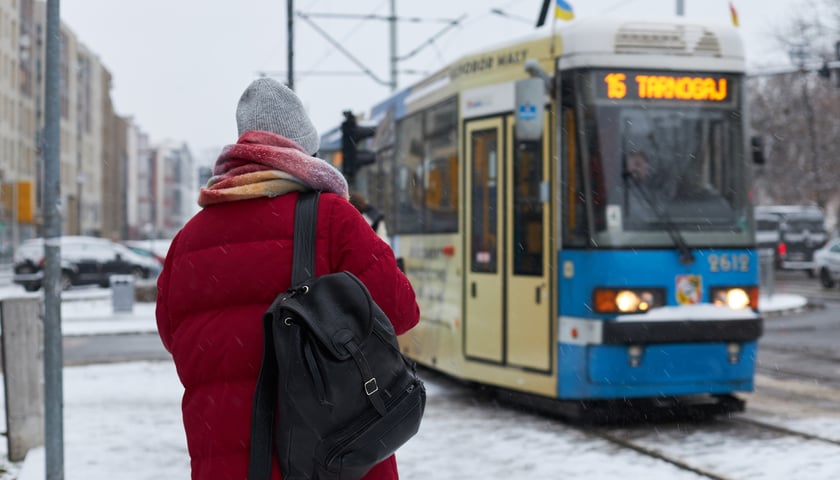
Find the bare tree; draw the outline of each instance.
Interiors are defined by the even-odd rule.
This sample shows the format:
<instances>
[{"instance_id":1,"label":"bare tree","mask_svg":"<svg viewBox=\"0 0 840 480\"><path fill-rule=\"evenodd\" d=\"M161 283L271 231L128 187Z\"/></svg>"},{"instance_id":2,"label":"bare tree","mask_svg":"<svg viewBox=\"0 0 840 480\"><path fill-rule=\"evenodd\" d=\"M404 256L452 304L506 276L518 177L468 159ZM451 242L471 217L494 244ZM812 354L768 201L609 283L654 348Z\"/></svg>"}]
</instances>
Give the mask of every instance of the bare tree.
<instances>
[{"instance_id":1,"label":"bare tree","mask_svg":"<svg viewBox=\"0 0 840 480\"><path fill-rule=\"evenodd\" d=\"M779 74L755 76L748 82L752 132L764 139L767 164L758 170L757 185L767 201L782 203L815 203L825 208L830 202L840 202L840 103L840 70L826 71L822 66L836 59L835 45L840 39L840 3L835 0L802 0L787 22L774 36L779 46L788 52L796 71Z\"/></svg>"}]
</instances>

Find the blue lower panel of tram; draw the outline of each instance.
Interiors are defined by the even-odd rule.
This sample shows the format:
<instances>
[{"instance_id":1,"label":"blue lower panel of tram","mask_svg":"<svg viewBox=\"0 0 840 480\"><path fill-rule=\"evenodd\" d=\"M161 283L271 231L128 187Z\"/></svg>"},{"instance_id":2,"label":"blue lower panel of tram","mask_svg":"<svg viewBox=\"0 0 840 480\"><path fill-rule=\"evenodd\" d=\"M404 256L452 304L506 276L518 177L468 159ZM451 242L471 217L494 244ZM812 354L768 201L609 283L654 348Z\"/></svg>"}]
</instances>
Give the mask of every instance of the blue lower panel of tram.
<instances>
[{"instance_id":1,"label":"blue lower panel of tram","mask_svg":"<svg viewBox=\"0 0 840 480\"><path fill-rule=\"evenodd\" d=\"M752 390L757 342L740 343L740 352L731 355L728 343L675 344L651 344L638 346L640 353L625 345L573 345L560 343L559 348L559 368L558 397L565 399L601 399L631 397L653 397L704 394L722 394Z\"/></svg>"},{"instance_id":2,"label":"blue lower panel of tram","mask_svg":"<svg viewBox=\"0 0 840 480\"><path fill-rule=\"evenodd\" d=\"M558 396L563 399L604 399L734 393L752 390L758 340L762 331L762 317L749 309L736 311L712 306L712 292L714 288L755 286L758 282L758 263L752 251L747 249L707 249L695 251L695 261L689 265L681 264L675 250L631 250L566 250L559 253L558 291L559 297ZM654 312L626 315L594 312L593 291L600 287L615 289L661 289L663 304Z\"/></svg>"}]
</instances>

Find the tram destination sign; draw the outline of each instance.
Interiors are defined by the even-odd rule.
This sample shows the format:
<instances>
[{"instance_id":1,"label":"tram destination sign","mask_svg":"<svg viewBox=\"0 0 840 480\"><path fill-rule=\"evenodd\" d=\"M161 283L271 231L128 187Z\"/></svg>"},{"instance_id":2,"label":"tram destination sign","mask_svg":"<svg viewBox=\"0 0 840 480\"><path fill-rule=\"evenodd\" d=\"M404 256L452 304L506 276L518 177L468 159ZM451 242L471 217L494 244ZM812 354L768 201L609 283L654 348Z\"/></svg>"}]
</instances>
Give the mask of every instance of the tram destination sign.
<instances>
[{"instance_id":1,"label":"tram destination sign","mask_svg":"<svg viewBox=\"0 0 840 480\"><path fill-rule=\"evenodd\" d=\"M732 99L732 76L704 72L699 73L616 70L603 70L595 72L595 94L598 99L615 101L628 100L652 100L727 103Z\"/></svg>"}]
</instances>

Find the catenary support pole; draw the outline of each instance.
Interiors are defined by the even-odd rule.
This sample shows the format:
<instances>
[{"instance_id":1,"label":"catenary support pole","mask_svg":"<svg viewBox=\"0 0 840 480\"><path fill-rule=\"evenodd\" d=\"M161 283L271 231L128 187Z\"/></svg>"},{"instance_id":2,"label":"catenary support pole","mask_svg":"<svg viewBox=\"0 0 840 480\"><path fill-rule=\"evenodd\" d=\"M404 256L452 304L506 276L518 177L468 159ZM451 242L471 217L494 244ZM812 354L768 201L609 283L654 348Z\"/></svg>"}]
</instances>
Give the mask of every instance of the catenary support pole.
<instances>
[{"instance_id":1,"label":"catenary support pole","mask_svg":"<svg viewBox=\"0 0 840 480\"><path fill-rule=\"evenodd\" d=\"M294 91L294 15L293 0L287 0L287 81L287 86Z\"/></svg>"},{"instance_id":2,"label":"catenary support pole","mask_svg":"<svg viewBox=\"0 0 840 480\"><path fill-rule=\"evenodd\" d=\"M397 57L397 27L396 4L396 0L390 0L390 9L391 13L389 21L390 41L390 88L392 92L396 91L398 86Z\"/></svg>"},{"instance_id":3,"label":"catenary support pole","mask_svg":"<svg viewBox=\"0 0 840 480\"><path fill-rule=\"evenodd\" d=\"M60 63L61 42L60 21L60 0L47 0L46 17L45 120L43 140L44 166L44 195L43 199L45 264L44 289L45 293L44 340L45 456L46 480L64 480L63 412L63 391L62 368L63 362L61 320L60 256L61 218L59 209L60 191Z\"/></svg>"}]
</instances>

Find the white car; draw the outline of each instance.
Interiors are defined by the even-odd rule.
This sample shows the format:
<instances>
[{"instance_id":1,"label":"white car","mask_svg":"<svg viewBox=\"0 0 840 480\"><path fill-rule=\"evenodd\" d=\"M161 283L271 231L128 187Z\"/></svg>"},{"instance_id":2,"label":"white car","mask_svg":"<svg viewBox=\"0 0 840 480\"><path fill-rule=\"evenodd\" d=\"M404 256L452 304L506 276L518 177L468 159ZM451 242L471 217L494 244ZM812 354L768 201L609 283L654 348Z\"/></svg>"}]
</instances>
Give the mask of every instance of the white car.
<instances>
[{"instance_id":1,"label":"white car","mask_svg":"<svg viewBox=\"0 0 840 480\"><path fill-rule=\"evenodd\" d=\"M824 288L833 288L840 280L840 238L835 238L814 253L814 258L815 266L814 270Z\"/></svg>"}]
</instances>

